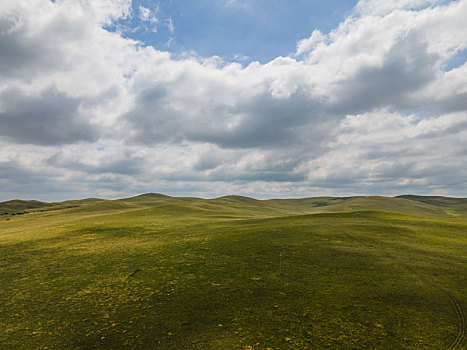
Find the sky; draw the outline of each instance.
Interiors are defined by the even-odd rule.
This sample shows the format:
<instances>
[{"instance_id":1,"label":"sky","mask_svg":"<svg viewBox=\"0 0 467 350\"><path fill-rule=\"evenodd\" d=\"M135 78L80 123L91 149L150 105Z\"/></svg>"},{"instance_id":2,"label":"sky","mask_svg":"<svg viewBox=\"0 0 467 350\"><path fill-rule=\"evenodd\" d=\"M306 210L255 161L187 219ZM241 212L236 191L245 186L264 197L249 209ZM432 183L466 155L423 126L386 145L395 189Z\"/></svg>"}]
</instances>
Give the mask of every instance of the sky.
<instances>
[{"instance_id":1,"label":"sky","mask_svg":"<svg viewBox=\"0 0 467 350\"><path fill-rule=\"evenodd\" d=\"M330 1L314 0L274 0L258 0L254 1L236 0L186 0L157 2L153 0L134 0L131 5L132 16L123 17L106 28L123 31L124 37L135 39L161 50L166 50L179 57L185 52L191 52L201 57L220 56L224 61L246 64L256 61L266 63L280 56L286 56L295 53L297 39L310 36L310 28L328 32L334 28L350 14L357 0L334 0Z\"/></svg>"},{"instance_id":2,"label":"sky","mask_svg":"<svg viewBox=\"0 0 467 350\"><path fill-rule=\"evenodd\" d=\"M0 201L16 198L55 201L92 197L119 198L149 192L209 198L230 194L246 195L258 198L289 198L319 196L377 195L393 196L403 194L467 196L467 0L354 0L333 1L299 0L171 0L161 1L139 0L0 0Z\"/></svg>"}]
</instances>

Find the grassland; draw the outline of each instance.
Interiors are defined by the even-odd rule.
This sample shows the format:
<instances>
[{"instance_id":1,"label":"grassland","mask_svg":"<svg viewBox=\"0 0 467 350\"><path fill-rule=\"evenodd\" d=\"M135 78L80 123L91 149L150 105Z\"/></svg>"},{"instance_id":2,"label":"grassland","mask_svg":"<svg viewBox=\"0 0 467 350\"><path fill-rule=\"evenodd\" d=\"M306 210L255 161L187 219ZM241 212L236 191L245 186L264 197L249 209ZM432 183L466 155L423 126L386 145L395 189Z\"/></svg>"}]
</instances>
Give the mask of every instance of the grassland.
<instances>
[{"instance_id":1,"label":"grassland","mask_svg":"<svg viewBox=\"0 0 467 350\"><path fill-rule=\"evenodd\" d=\"M120 348L173 349L466 349L459 317L467 312L467 199L403 196L396 198L377 197L323 198L261 201L232 195L215 199L175 198L154 194L112 201L96 199L50 203L31 201L11 201L0 204L0 349L116 349Z\"/></svg>"}]
</instances>

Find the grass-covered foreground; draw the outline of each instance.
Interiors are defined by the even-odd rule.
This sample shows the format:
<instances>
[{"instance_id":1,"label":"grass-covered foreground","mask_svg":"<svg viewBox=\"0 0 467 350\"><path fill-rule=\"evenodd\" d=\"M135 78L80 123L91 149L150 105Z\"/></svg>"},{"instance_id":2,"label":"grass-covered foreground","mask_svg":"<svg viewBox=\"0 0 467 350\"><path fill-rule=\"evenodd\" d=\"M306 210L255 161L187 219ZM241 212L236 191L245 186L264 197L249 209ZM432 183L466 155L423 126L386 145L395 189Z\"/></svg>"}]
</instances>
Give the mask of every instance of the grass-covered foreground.
<instances>
[{"instance_id":1,"label":"grass-covered foreground","mask_svg":"<svg viewBox=\"0 0 467 350\"><path fill-rule=\"evenodd\" d=\"M13 201L0 204L0 349L91 349L95 348L206 349L465 349L465 322L461 319L467 312L467 200L436 197L366 197L260 201L234 196L215 199L175 198L150 194L118 201L90 200L53 203Z\"/></svg>"}]
</instances>

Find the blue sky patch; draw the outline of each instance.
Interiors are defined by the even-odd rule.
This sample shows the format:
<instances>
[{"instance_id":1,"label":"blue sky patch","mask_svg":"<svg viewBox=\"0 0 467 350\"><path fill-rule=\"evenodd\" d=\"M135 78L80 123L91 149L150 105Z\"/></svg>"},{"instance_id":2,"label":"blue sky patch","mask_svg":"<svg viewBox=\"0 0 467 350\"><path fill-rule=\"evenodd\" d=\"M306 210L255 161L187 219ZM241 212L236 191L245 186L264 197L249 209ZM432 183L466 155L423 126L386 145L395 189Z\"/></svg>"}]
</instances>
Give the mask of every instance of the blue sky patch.
<instances>
[{"instance_id":1,"label":"blue sky patch","mask_svg":"<svg viewBox=\"0 0 467 350\"><path fill-rule=\"evenodd\" d=\"M295 52L297 41L310 36L314 28L327 33L347 17L357 2L353 0L328 1L308 0L287 1L279 0L273 2L265 0L234 0L164 1L134 0L132 4L132 16L119 21L107 29L121 31L125 37L136 39L159 50L168 51L177 55L187 52L193 52L202 57L219 56L227 61L239 61L245 63L253 61L267 62L279 56L287 56Z\"/></svg>"},{"instance_id":2,"label":"blue sky patch","mask_svg":"<svg viewBox=\"0 0 467 350\"><path fill-rule=\"evenodd\" d=\"M467 49L462 49L464 50L459 50L455 55L445 62L445 65L444 70L447 71L457 68L463 65L467 60Z\"/></svg>"}]
</instances>

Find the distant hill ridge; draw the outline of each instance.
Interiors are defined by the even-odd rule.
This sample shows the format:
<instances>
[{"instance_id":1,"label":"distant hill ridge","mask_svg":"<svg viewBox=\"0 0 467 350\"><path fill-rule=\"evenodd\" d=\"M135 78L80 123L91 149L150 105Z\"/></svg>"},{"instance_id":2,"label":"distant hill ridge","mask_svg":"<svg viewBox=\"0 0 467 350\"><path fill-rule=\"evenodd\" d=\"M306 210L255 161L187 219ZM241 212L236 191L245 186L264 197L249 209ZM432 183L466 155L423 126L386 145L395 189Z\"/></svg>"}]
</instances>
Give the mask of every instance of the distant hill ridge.
<instances>
[{"instance_id":1,"label":"distant hill ridge","mask_svg":"<svg viewBox=\"0 0 467 350\"><path fill-rule=\"evenodd\" d=\"M132 197L113 200L95 198L49 203L32 200L22 200L16 199L0 203L0 213L3 217L28 213L63 210L75 210L85 213L93 213L132 210L152 210L157 209L158 213L175 217L186 215L194 216L199 215L203 216L242 217L260 216L268 217L325 213L346 213L360 211L383 211L409 215L451 218L456 217L467 217L467 198L459 198L436 196L403 195L394 197L370 196L338 197L321 197L278 199L268 199L262 200L243 196L231 195L210 199L191 197L173 197L158 193L146 193Z\"/></svg>"},{"instance_id":2,"label":"distant hill ridge","mask_svg":"<svg viewBox=\"0 0 467 350\"><path fill-rule=\"evenodd\" d=\"M467 216L467 198L459 198L435 196L402 195L394 197L370 196L336 197L319 197L261 200L243 196L231 195L210 199L191 197L173 197L158 193L147 193L127 198L112 200L93 198L50 203L31 200L12 200L0 203L0 213L4 215L11 214L28 210L32 212L68 209L90 212L152 208L156 208L160 211L166 211L168 215L194 215L198 213L202 215L219 215L215 213L226 212L233 216L260 215L264 216L295 215L322 213L334 213L367 210L374 210L422 216L451 217Z\"/></svg>"},{"instance_id":3,"label":"distant hill ridge","mask_svg":"<svg viewBox=\"0 0 467 350\"><path fill-rule=\"evenodd\" d=\"M35 208L39 208L40 207L49 205L48 203L32 200L22 200L14 199L16 200L11 200L3 202L0 202L0 208L3 210L23 210Z\"/></svg>"},{"instance_id":4,"label":"distant hill ridge","mask_svg":"<svg viewBox=\"0 0 467 350\"><path fill-rule=\"evenodd\" d=\"M401 195L394 198L400 198L412 200L421 202L429 204L442 205L460 205L465 204L467 199L465 198L448 197L440 196L427 196L407 195Z\"/></svg>"}]
</instances>

